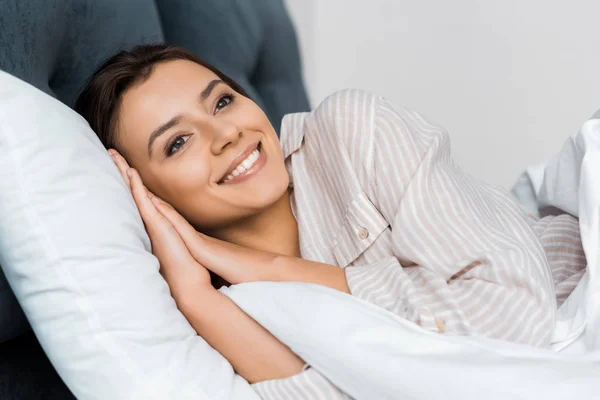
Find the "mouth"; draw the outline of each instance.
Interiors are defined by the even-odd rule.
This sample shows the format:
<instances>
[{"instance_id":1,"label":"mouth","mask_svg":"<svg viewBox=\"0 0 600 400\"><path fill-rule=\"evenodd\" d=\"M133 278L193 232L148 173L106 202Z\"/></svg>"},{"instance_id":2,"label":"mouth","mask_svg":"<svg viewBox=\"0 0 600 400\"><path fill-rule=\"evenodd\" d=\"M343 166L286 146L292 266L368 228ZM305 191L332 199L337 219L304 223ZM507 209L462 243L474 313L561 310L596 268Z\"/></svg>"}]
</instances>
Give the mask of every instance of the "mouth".
<instances>
[{"instance_id":1,"label":"mouth","mask_svg":"<svg viewBox=\"0 0 600 400\"><path fill-rule=\"evenodd\" d=\"M252 145L238 157L234 161L228 171L217 183L219 185L237 183L248 179L256 173L265 164L266 158L262 148L262 143L258 142L256 145Z\"/></svg>"}]
</instances>

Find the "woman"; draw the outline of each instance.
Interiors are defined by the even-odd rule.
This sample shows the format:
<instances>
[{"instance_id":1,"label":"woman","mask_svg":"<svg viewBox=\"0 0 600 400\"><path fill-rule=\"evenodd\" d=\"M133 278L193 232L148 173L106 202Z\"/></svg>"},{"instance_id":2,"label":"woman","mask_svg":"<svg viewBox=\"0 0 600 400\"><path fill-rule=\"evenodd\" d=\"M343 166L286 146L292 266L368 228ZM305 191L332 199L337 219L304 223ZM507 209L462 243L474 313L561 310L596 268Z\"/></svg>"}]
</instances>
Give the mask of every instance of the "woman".
<instances>
[{"instance_id":1,"label":"woman","mask_svg":"<svg viewBox=\"0 0 600 400\"><path fill-rule=\"evenodd\" d=\"M358 91L342 91L331 96L312 112L288 115L282 122L281 143L264 113L235 82L183 49L155 44L120 53L107 61L92 77L76 102L76 110L85 117L112 155L135 200L176 303L198 333L229 360L237 372L248 380L263 398L348 398L345 394L312 369L211 285L210 272L233 284L258 280L310 282L326 286L368 300L429 330L452 335L479 335L540 346L550 344L556 309L580 279L585 265L576 218L566 215L535 220L524 215L503 191L476 182L460 171L451 159L447 133L413 112L395 106L379 96Z\"/></svg>"}]
</instances>

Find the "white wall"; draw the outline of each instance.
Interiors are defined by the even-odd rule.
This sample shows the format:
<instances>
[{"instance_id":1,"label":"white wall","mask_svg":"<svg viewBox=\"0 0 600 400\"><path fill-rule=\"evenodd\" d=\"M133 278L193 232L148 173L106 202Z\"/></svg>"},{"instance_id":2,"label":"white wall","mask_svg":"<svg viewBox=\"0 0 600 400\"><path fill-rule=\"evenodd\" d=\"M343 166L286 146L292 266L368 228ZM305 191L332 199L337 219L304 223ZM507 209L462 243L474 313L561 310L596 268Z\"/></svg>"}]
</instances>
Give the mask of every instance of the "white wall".
<instances>
[{"instance_id":1,"label":"white wall","mask_svg":"<svg viewBox=\"0 0 600 400\"><path fill-rule=\"evenodd\" d=\"M600 1L594 0L505 0L501 1L483 0L286 0L299 35L304 60L305 78L313 106L317 105L327 94L342 88L355 87L374 91L420 112L430 119L446 127L452 137L455 157L464 170L488 182L508 188L522 169L528 165L543 161L559 149L567 136L576 132L583 121L600 106Z\"/></svg>"}]
</instances>

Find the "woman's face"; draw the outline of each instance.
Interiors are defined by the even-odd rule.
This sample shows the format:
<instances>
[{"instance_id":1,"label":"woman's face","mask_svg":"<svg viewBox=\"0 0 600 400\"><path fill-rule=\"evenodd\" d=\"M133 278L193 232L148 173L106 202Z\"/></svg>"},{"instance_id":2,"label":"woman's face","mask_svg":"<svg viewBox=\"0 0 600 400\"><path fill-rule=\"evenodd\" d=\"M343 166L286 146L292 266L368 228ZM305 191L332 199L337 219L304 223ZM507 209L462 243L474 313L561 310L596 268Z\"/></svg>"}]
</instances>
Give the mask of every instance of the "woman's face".
<instances>
[{"instance_id":1,"label":"woman's face","mask_svg":"<svg viewBox=\"0 0 600 400\"><path fill-rule=\"evenodd\" d=\"M256 216L278 201L288 188L289 181L277 135L263 111L251 100L235 92L211 71L202 66L187 60L177 60L156 64L148 79L125 92L119 112L117 131L119 149L131 166L138 171L149 190L175 207L196 229L207 232L228 228L250 217Z\"/></svg>"}]
</instances>

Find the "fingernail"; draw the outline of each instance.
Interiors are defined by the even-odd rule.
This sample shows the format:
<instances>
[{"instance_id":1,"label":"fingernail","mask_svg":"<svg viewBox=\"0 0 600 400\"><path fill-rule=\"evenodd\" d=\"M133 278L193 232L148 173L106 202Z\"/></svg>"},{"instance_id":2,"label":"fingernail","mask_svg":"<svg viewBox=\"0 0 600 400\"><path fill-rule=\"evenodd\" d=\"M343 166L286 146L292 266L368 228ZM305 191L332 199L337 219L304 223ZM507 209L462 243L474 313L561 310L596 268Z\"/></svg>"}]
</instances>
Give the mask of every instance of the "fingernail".
<instances>
[{"instance_id":1,"label":"fingernail","mask_svg":"<svg viewBox=\"0 0 600 400\"><path fill-rule=\"evenodd\" d=\"M151 198L154 204L159 205L160 205L160 202L158 198L154 196Z\"/></svg>"},{"instance_id":2,"label":"fingernail","mask_svg":"<svg viewBox=\"0 0 600 400\"><path fill-rule=\"evenodd\" d=\"M126 171L128 177L131 177L132 175L132 170L130 169L128 169L127 172Z\"/></svg>"}]
</instances>

